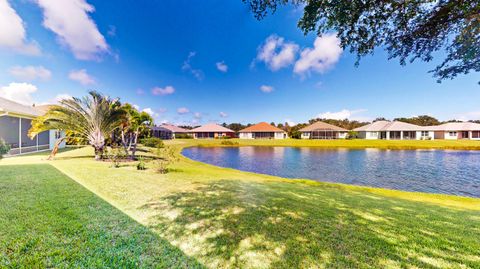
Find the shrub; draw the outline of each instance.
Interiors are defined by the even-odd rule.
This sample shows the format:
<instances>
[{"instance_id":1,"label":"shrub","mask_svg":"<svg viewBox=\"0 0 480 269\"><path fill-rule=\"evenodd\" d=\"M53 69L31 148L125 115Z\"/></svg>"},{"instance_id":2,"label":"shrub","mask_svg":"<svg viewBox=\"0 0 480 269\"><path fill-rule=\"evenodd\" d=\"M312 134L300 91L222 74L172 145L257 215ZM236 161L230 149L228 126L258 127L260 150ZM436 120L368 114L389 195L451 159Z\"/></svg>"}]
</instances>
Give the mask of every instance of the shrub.
<instances>
[{"instance_id":1,"label":"shrub","mask_svg":"<svg viewBox=\"0 0 480 269\"><path fill-rule=\"evenodd\" d=\"M289 138L296 139L300 139L301 137L301 132L297 130L295 131L290 132L289 136L291 137Z\"/></svg>"},{"instance_id":2,"label":"shrub","mask_svg":"<svg viewBox=\"0 0 480 269\"><path fill-rule=\"evenodd\" d=\"M1 137L0 139L0 159L2 159L4 155L8 153L10 149L10 146L6 144L4 140Z\"/></svg>"},{"instance_id":3,"label":"shrub","mask_svg":"<svg viewBox=\"0 0 480 269\"><path fill-rule=\"evenodd\" d=\"M114 168L119 168L120 166L120 161L121 159L125 159L126 156L124 151L120 148L117 147L113 148L108 148L107 151L107 156L110 161L111 161L113 169Z\"/></svg>"},{"instance_id":4,"label":"shrub","mask_svg":"<svg viewBox=\"0 0 480 269\"><path fill-rule=\"evenodd\" d=\"M156 169L159 173L164 174L168 173L168 167L172 164L178 161L178 157L176 153L174 148L169 146L164 146L166 147L157 148L157 150L156 154L158 159L157 158L156 165Z\"/></svg>"},{"instance_id":5,"label":"shrub","mask_svg":"<svg viewBox=\"0 0 480 269\"><path fill-rule=\"evenodd\" d=\"M139 161L137 165L137 170L146 170L146 166L143 158L141 157L140 156Z\"/></svg>"},{"instance_id":6,"label":"shrub","mask_svg":"<svg viewBox=\"0 0 480 269\"><path fill-rule=\"evenodd\" d=\"M354 139L358 137L358 132L354 131L348 131L346 138L349 139Z\"/></svg>"},{"instance_id":7,"label":"shrub","mask_svg":"<svg viewBox=\"0 0 480 269\"><path fill-rule=\"evenodd\" d=\"M141 139L140 143L147 147L151 147L156 148L164 147L164 143L163 142L160 138L154 137L149 137L151 138L147 138Z\"/></svg>"},{"instance_id":8,"label":"shrub","mask_svg":"<svg viewBox=\"0 0 480 269\"><path fill-rule=\"evenodd\" d=\"M175 134L175 138L178 139L193 139L193 136L189 134L183 133L185 134Z\"/></svg>"},{"instance_id":9,"label":"shrub","mask_svg":"<svg viewBox=\"0 0 480 269\"><path fill-rule=\"evenodd\" d=\"M232 146L239 145L239 143L235 141L228 140L224 140L219 144L223 145Z\"/></svg>"}]
</instances>

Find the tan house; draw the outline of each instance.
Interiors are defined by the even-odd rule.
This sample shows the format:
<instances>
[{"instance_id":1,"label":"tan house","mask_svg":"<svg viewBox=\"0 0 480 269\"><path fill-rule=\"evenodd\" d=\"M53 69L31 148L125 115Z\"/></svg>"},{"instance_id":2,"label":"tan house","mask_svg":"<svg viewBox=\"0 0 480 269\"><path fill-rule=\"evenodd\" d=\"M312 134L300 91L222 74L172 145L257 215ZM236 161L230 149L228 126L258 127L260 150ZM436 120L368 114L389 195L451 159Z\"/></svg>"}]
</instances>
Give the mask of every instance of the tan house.
<instances>
[{"instance_id":1,"label":"tan house","mask_svg":"<svg viewBox=\"0 0 480 269\"><path fill-rule=\"evenodd\" d=\"M177 135L182 134L189 134L192 132L191 131L174 125L166 124L162 124L161 126L157 126L151 127L151 130L152 136L159 138L163 140L175 139Z\"/></svg>"},{"instance_id":2,"label":"tan house","mask_svg":"<svg viewBox=\"0 0 480 269\"><path fill-rule=\"evenodd\" d=\"M287 133L283 130L269 124L265 122L262 122L255 125L253 125L239 131L239 138L242 139L285 139L288 137Z\"/></svg>"},{"instance_id":3,"label":"tan house","mask_svg":"<svg viewBox=\"0 0 480 269\"><path fill-rule=\"evenodd\" d=\"M461 139L480 140L480 124L476 123L468 122L452 122L450 123L446 123L441 125L435 126L425 127L431 129L434 133L434 138L439 139L454 140Z\"/></svg>"},{"instance_id":4,"label":"tan house","mask_svg":"<svg viewBox=\"0 0 480 269\"><path fill-rule=\"evenodd\" d=\"M232 138L236 136L234 131L219 125L215 124L211 123L213 124L208 124L195 128L190 131L193 135L194 140L195 139L213 139L217 138L228 137Z\"/></svg>"},{"instance_id":5,"label":"tan house","mask_svg":"<svg viewBox=\"0 0 480 269\"><path fill-rule=\"evenodd\" d=\"M366 139L373 140L377 139L392 140L430 140L434 139L434 133L431 127L426 127L398 121L377 121L370 124L354 129L354 131L358 133L358 137L362 139Z\"/></svg>"},{"instance_id":6,"label":"tan house","mask_svg":"<svg viewBox=\"0 0 480 269\"><path fill-rule=\"evenodd\" d=\"M330 124L323 122L319 121L310 125L299 130L301 133L301 139L346 139L348 132L346 129Z\"/></svg>"}]
</instances>

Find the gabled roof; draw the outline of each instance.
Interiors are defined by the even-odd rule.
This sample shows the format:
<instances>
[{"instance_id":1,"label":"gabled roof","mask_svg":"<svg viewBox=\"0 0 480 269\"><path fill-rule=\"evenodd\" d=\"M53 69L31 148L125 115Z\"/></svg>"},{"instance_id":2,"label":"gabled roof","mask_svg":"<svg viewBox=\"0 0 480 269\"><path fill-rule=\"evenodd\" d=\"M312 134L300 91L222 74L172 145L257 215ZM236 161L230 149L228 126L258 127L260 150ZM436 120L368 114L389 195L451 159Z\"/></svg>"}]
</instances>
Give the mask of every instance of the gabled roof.
<instances>
[{"instance_id":1,"label":"gabled roof","mask_svg":"<svg viewBox=\"0 0 480 269\"><path fill-rule=\"evenodd\" d=\"M196 128L190 131L191 132L209 132L228 133L234 133L234 131L219 125L211 123L212 124L207 124Z\"/></svg>"},{"instance_id":2,"label":"gabled roof","mask_svg":"<svg viewBox=\"0 0 480 269\"><path fill-rule=\"evenodd\" d=\"M4 112L15 114L32 117L35 117L43 115L44 113L38 109L32 106L28 106L20 104L16 102L3 98L0 97L0 113L6 113Z\"/></svg>"},{"instance_id":3,"label":"gabled roof","mask_svg":"<svg viewBox=\"0 0 480 269\"><path fill-rule=\"evenodd\" d=\"M480 131L480 124L476 123L468 122L452 122L450 123L446 123L441 125L435 126L429 126L430 130L439 131Z\"/></svg>"},{"instance_id":4,"label":"gabled roof","mask_svg":"<svg viewBox=\"0 0 480 269\"><path fill-rule=\"evenodd\" d=\"M417 131L426 130L429 128L425 127L416 125L408 123L397 121L389 122L391 121L377 121L370 124L354 129L354 131Z\"/></svg>"},{"instance_id":5,"label":"gabled roof","mask_svg":"<svg viewBox=\"0 0 480 269\"><path fill-rule=\"evenodd\" d=\"M239 131L240 133L259 132L285 132L285 131L269 124L265 122L260 122L260 123L250 126Z\"/></svg>"},{"instance_id":6,"label":"gabled roof","mask_svg":"<svg viewBox=\"0 0 480 269\"><path fill-rule=\"evenodd\" d=\"M334 125L319 121L314 123L299 130L301 132L321 131L349 131L345 129Z\"/></svg>"},{"instance_id":7,"label":"gabled roof","mask_svg":"<svg viewBox=\"0 0 480 269\"><path fill-rule=\"evenodd\" d=\"M191 131L174 125L166 124L162 124L161 126L155 127L150 128L153 130L159 129L161 128L166 129L174 133L187 133Z\"/></svg>"}]
</instances>

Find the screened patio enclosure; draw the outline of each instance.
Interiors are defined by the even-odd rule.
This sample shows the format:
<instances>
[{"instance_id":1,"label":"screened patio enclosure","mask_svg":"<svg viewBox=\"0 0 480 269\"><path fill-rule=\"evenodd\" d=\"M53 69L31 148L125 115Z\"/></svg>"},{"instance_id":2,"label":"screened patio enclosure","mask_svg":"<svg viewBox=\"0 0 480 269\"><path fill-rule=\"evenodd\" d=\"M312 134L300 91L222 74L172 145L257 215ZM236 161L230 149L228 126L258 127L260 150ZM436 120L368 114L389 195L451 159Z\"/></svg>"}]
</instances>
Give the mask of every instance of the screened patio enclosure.
<instances>
[{"instance_id":1,"label":"screened patio enclosure","mask_svg":"<svg viewBox=\"0 0 480 269\"><path fill-rule=\"evenodd\" d=\"M330 130L324 129L326 130L316 129L318 130L311 131L310 134L310 139L338 139L340 136L340 132L338 131Z\"/></svg>"},{"instance_id":2,"label":"screened patio enclosure","mask_svg":"<svg viewBox=\"0 0 480 269\"><path fill-rule=\"evenodd\" d=\"M38 135L33 139L28 138L28 131L31 126L31 119L24 118L18 117L6 116L2 116L0 119L0 138L2 138L11 149L9 153L10 155L14 155L44 150L48 150L50 147L50 132L48 131L43 132Z\"/></svg>"},{"instance_id":3,"label":"screened patio enclosure","mask_svg":"<svg viewBox=\"0 0 480 269\"><path fill-rule=\"evenodd\" d=\"M275 133L273 132L253 132L252 134L252 138L255 139L274 139L275 137Z\"/></svg>"}]
</instances>

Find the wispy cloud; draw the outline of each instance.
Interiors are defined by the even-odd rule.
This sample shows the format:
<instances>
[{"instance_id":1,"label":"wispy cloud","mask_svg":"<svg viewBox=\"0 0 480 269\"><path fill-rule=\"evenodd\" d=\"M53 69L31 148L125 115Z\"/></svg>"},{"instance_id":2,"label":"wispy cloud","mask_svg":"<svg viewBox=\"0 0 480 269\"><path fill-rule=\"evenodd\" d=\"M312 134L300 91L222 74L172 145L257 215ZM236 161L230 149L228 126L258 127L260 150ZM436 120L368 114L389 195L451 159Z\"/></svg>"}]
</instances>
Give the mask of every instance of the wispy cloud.
<instances>
[{"instance_id":1,"label":"wispy cloud","mask_svg":"<svg viewBox=\"0 0 480 269\"><path fill-rule=\"evenodd\" d=\"M225 112L220 112L219 115L220 117L224 118L228 117L228 114Z\"/></svg>"},{"instance_id":2,"label":"wispy cloud","mask_svg":"<svg viewBox=\"0 0 480 269\"><path fill-rule=\"evenodd\" d=\"M343 110L332 112L329 111L320 113L316 116L317 118L332 119L341 120L345 119L363 121L368 121L371 119L365 116L362 116L363 112L364 113L368 111L365 109L359 109L353 110L343 109Z\"/></svg>"},{"instance_id":3,"label":"wispy cloud","mask_svg":"<svg viewBox=\"0 0 480 269\"><path fill-rule=\"evenodd\" d=\"M258 49L257 54L256 60L265 63L270 70L275 71L288 66L294 62L299 46L293 42L286 42L284 38L276 35L270 35L265 41Z\"/></svg>"},{"instance_id":4,"label":"wispy cloud","mask_svg":"<svg viewBox=\"0 0 480 269\"><path fill-rule=\"evenodd\" d=\"M72 80L76 81L86 86L87 85L91 85L96 84L96 82L95 78L88 74L86 70L87 69L81 69L79 70L73 70L70 72L68 77Z\"/></svg>"},{"instance_id":5,"label":"wispy cloud","mask_svg":"<svg viewBox=\"0 0 480 269\"><path fill-rule=\"evenodd\" d=\"M174 93L175 92L175 88L172 86L167 86L163 88L159 87L153 87L151 91L153 95L169 95Z\"/></svg>"},{"instance_id":6,"label":"wispy cloud","mask_svg":"<svg viewBox=\"0 0 480 269\"><path fill-rule=\"evenodd\" d=\"M183 115L188 113L191 111L187 108L185 107L181 107L177 109L177 113L181 115Z\"/></svg>"},{"instance_id":7,"label":"wispy cloud","mask_svg":"<svg viewBox=\"0 0 480 269\"><path fill-rule=\"evenodd\" d=\"M35 0L38 5L43 9L43 26L56 34L61 45L65 46L74 54L75 58L82 60L97 60L102 53L109 53L109 47L104 37L99 31L94 21L90 18L89 13L94 12L95 8L84 0L71 0L67 1L47 0Z\"/></svg>"},{"instance_id":8,"label":"wispy cloud","mask_svg":"<svg viewBox=\"0 0 480 269\"><path fill-rule=\"evenodd\" d=\"M187 58L184 62L182 66L182 70L189 72L198 80L202 80L204 78L204 74L202 70L193 68L191 63L192 59L196 54L196 52L190 52Z\"/></svg>"},{"instance_id":9,"label":"wispy cloud","mask_svg":"<svg viewBox=\"0 0 480 269\"><path fill-rule=\"evenodd\" d=\"M27 37L25 27L25 23L13 8L9 4L8 0L0 0L0 47L4 47L14 51L21 54L30 55L40 55L41 53L40 49L36 42L32 41L27 41Z\"/></svg>"},{"instance_id":10,"label":"wispy cloud","mask_svg":"<svg viewBox=\"0 0 480 269\"><path fill-rule=\"evenodd\" d=\"M222 72L226 73L228 71L228 67L225 63L224 61L220 61L222 62L217 62L216 65L217 69Z\"/></svg>"},{"instance_id":11,"label":"wispy cloud","mask_svg":"<svg viewBox=\"0 0 480 269\"><path fill-rule=\"evenodd\" d=\"M327 34L316 38L313 48L306 48L301 51L299 60L295 63L294 68L294 72L303 76L312 72L323 73L332 68L338 61L341 55L343 50L340 46L340 41L335 34Z\"/></svg>"},{"instance_id":12,"label":"wispy cloud","mask_svg":"<svg viewBox=\"0 0 480 269\"><path fill-rule=\"evenodd\" d=\"M51 71L42 66L15 66L11 68L10 67L9 72L10 74L18 79L24 80L31 81L38 79L44 81L46 81L50 79L52 74Z\"/></svg>"},{"instance_id":13,"label":"wispy cloud","mask_svg":"<svg viewBox=\"0 0 480 269\"><path fill-rule=\"evenodd\" d=\"M274 91L274 87L272 86L266 85L262 85L261 87L260 85L260 90L265 93L269 93L273 91Z\"/></svg>"}]
</instances>

